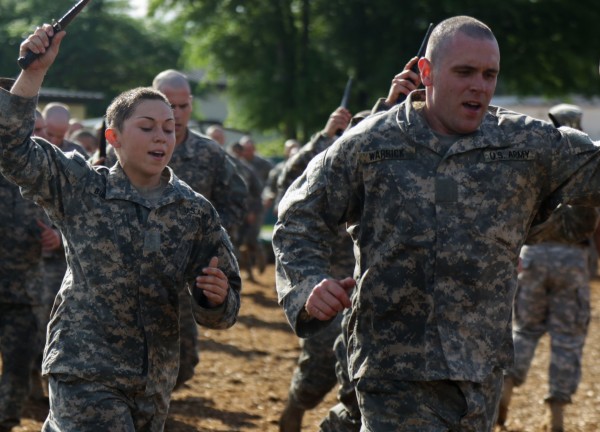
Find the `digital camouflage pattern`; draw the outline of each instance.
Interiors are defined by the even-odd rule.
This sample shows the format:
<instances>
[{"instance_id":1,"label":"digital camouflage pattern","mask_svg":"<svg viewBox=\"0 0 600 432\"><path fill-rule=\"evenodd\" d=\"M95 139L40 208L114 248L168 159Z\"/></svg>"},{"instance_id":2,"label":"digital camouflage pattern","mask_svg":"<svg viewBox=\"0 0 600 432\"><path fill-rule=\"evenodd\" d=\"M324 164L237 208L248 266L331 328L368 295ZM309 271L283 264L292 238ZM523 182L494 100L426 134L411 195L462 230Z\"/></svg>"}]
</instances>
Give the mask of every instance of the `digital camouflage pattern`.
<instances>
[{"instance_id":1,"label":"digital camouflage pattern","mask_svg":"<svg viewBox=\"0 0 600 432\"><path fill-rule=\"evenodd\" d=\"M334 139L320 133L312 136L310 141L301 147L296 154L292 156L285 162L277 180L277 190L278 200L279 202L294 180L299 178L309 163L315 156L329 147L334 141Z\"/></svg>"},{"instance_id":2,"label":"digital camouflage pattern","mask_svg":"<svg viewBox=\"0 0 600 432\"><path fill-rule=\"evenodd\" d=\"M278 193L277 184L279 177L285 166L286 160L282 160L273 166L269 173L267 180L262 191L262 197L263 201L270 200L272 201L274 215L276 212L278 201Z\"/></svg>"},{"instance_id":3,"label":"digital camouflage pattern","mask_svg":"<svg viewBox=\"0 0 600 432\"><path fill-rule=\"evenodd\" d=\"M128 393L124 393L118 389L95 382L83 380L76 377L57 374L50 376L49 382L50 392L50 404L57 409L52 410L42 428L42 432L81 431L100 431L123 432L145 431L150 432L162 432L168 415L169 401L168 395L159 393L149 394L143 386ZM85 410L81 410L81 406L85 406Z\"/></svg>"},{"instance_id":4,"label":"digital camouflage pattern","mask_svg":"<svg viewBox=\"0 0 600 432\"><path fill-rule=\"evenodd\" d=\"M495 415L503 381L501 370L496 369L481 383L465 381L439 380L433 381L413 381L385 380L362 378L357 381L357 393L362 411L378 415L363 415L361 431L407 431L430 432L490 432L494 430Z\"/></svg>"},{"instance_id":5,"label":"digital camouflage pattern","mask_svg":"<svg viewBox=\"0 0 600 432\"><path fill-rule=\"evenodd\" d=\"M560 205L545 222L531 229L526 246L521 249L521 268L514 305L515 325L513 331L515 364L507 373L517 387L525 381L539 339L548 332L552 341L549 374L549 392L545 400L569 403L579 384L581 377L582 354L590 318L590 295L588 257L590 239L596 228L598 217L597 209L577 206Z\"/></svg>"},{"instance_id":6,"label":"digital camouflage pattern","mask_svg":"<svg viewBox=\"0 0 600 432\"><path fill-rule=\"evenodd\" d=\"M83 157L88 158L89 156L83 147L77 143L74 142L63 138L63 142L62 142L60 147L59 147L63 152L68 153L66 152L76 151L80 153Z\"/></svg>"},{"instance_id":7,"label":"digital camouflage pattern","mask_svg":"<svg viewBox=\"0 0 600 432\"><path fill-rule=\"evenodd\" d=\"M30 387L30 373L39 350L39 340L42 335L41 329L33 306L24 304L14 304L0 303L0 351L2 358L2 374L0 380L0 430L9 430L20 423L20 419L24 405L29 395Z\"/></svg>"},{"instance_id":8,"label":"digital camouflage pattern","mask_svg":"<svg viewBox=\"0 0 600 432\"><path fill-rule=\"evenodd\" d=\"M241 282L231 244L215 210L206 200L182 182L166 167L164 174L168 183L161 198L154 205L138 194L119 166L93 168L77 153L63 153L47 142L28 138L34 122L35 99L22 98L2 91L0 95L0 143L0 168L3 174L20 185L25 196L40 204L63 234L68 270L56 300L49 326L43 368L44 374L67 374L126 391L135 391L142 386L147 394L169 394L174 384L179 361L178 292L200 275L212 256L218 256L219 266L230 281L229 297L218 308L208 308L202 294L195 289L188 299L198 323L213 328L227 328L234 324L239 311ZM149 213L146 221L140 218L145 208Z\"/></svg>"},{"instance_id":9,"label":"digital camouflage pattern","mask_svg":"<svg viewBox=\"0 0 600 432\"><path fill-rule=\"evenodd\" d=\"M67 268L64 249L62 245L56 250L42 253L43 263L44 279L43 283L45 288L44 291L44 298L43 302L50 308L52 307L55 297L59 290Z\"/></svg>"},{"instance_id":10,"label":"digital camouflage pattern","mask_svg":"<svg viewBox=\"0 0 600 432\"><path fill-rule=\"evenodd\" d=\"M351 383L344 381L339 381L340 376L335 375L340 363L347 365L345 350L334 351L334 345L341 332L341 315L318 333L301 341L301 353L290 384L289 396L300 408L307 410L316 407L338 381L344 389L352 388ZM314 135L298 152L287 160L277 181L278 197L283 196L286 190L302 173L310 161L318 154L330 146L335 140L319 133ZM331 245L330 268L331 277L342 279L353 275L355 263L352 240L346 231L344 225L340 225L337 236L333 240ZM358 431L356 426L360 427L360 415L357 421L339 407L333 423L333 415L328 416L327 425L321 424L322 430L328 427L335 428L338 432L347 431ZM337 358L341 354L343 358Z\"/></svg>"},{"instance_id":11,"label":"digital camouflage pattern","mask_svg":"<svg viewBox=\"0 0 600 432\"><path fill-rule=\"evenodd\" d=\"M531 227L526 240L526 244L531 245L545 242L560 243L570 245L577 244L588 243L593 235L597 225L598 217L598 209L591 207L586 207L566 205L561 204L552 212L548 219L541 223Z\"/></svg>"},{"instance_id":12,"label":"digital camouflage pattern","mask_svg":"<svg viewBox=\"0 0 600 432\"><path fill-rule=\"evenodd\" d=\"M3 245L0 249L0 303L9 304L34 305L40 305L42 301L43 290L41 286L41 261L42 257L41 242L41 231L36 222L38 220L47 223L47 218L42 208L29 200L22 197L18 186L10 182L4 177L0 175L0 233Z\"/></svg>"},{"instance_id":13,"label":"digital camouflage pattern","mask_svg":"<svg viewBox=\"0 0 600 432\"><path fill-rule=\"evenodd\" d=\"M187 136L182 143L176 146L169 164L178 178L184 181L195 191L201 194L210 201L217 210L224 226L230 235L234 236L239 229L246 213L249 198L246 184L236 168L232 159L219 145L211 139L189 129ZM177 380L178 386L193 377L195 367L199 361L198 329L186 301L188 295L185 290L180 290L180 343L180 368ZM117 162L115 150L111 145L107 154L106 165L112 166Z\"/></svg>"},{"instance_id":14,"label":"digital camouflage pattern","mask_svg":"<svg viewBox=\"0 0 600 432\"><path fill-rule=\"evenodd\" d=\"M201 194L211 202L218 212L224 227L229 231L235 231L240 225L247 211L248 190L244 181L231 158L218 143L207 137L188 129L188 134L185 140L175 148L169 165L177 176L188 184L192 189Z\"/></svg>"},{"instance_id":15,"label":"digital camouflage pattern","mask_svg":"<svg viewBox=\"0 0 600 432\"><path fill-rule=\"evenodd\" d=\"M522 269L519 274L518 287L514 303L514 324L513 337L515 356L514 366L507 372L516 386L521 385L525 380L539 340L547 332L552 340L549 373L549 391L546 399L569 403L580 382L583 350L590 318L590 292L587 259L588 248L584 245L580 246L555 243L542 243L530 246L524 246L521 252Z\"/></svg>"},{"instance_id":16,"label":"digital camouflage pattern","mask_svg":"<svg viewBox=\"0 0 600 432\"><path fill-rule=\"evenodd\" d=\"M2 358L2 372L0 380L0 429L14 426L19 424L23 406L29 394L29 375L44 338L43 325L40 321L44 292L41 274L41 233L36 221L48 222L41 207L22 197L18 187L0 175L0 235L2 239L2 248L0 248L0 354Z\"/></svg>"},{"instance_id":17,"label":"digital camouflage pattern","mask_svg":"<svg viewBox=\"0 0 600 432\"><path fill-rule=\"evenodd\" d=\"M248 190L243 178L236 168L234 160L213 140L192 130L188 129L187 137L182 143L176 146L168 166L172 168L177 177L185 182L195 191L201 194L210 201L217 210L223 225L230 232L235 231L240 225L247 211ZM112 166L117 162L116 153L111 145L108 149L106 161L106 166Z\"/></svg>"},{"instance_id":18,"label":"digital camouflage pattern","mask_svg":"<svg viewBox=\"0 0 600 432\"><path fill-rule=\"evenodd\" d=\"M350 378L348 374L347 342L348 338L348 321L350 317L350 309L346 309L342 315L341 329L342 331L338 334L334 343L334 351L336 359L335 372L339 386L337 394L338 403L330 409L326 416L321 422L319 426L320 432L359 432L361 425L361 415L357 399L354 382Z\"/></svg>"},{"instance_id":19,"label":"digital camouflage pattern","mask_svg":"<svg viewBox=\"0 0 600 432\"><path fill-rule=\"evenodd\" d=\"M335 369L336 357L333 348L336 337L340 334L341 315L332 321L330 325L312 337L300 340L301 351L292 375L289 390L289 396L296 406L306 411L315 408L324 398L335 385L337 381Z\"/></svg>"},{"instance_id":20,"label":"digital camouflage pattern","mask_svg":"<svg viewBox=\"0 0 600 432\"><path fill-rule=\"evenodd\" d=\"M270 170L274 167L273 163L266 159L256 154L255 154L251 160L247 161L257 174L261 182L261 189L263 188L268 178Z\"/></svg>"},{"instance_id":21,"label":"digital camouflage pattern","mask_svg":"<svg viewBox=\"0 0 600 432\"><path fill-rule=\"evenodd\" d=\"M340 223L347 223L356 247L358 280L349 327L349 371L352 379L443 380L482 382L497 368L507 368L512 362L511 306L516 288L517 257L537 210L547 201L593 206L600 204L600 150L585 134L569 128L557 129L550 124L492 105L476 133L461 137L448 149L444 148L419 113L423 91L415 91L403 103L386 112L370 116L344 134L330 148L313 159L299 181L292 185L279 205L280 215L273 236L277 270L277 291L288 320L298 335L308 337L326 324L302 314L304 302L315 285L328 276L329 245Z\"/></svg>"},{"instance_id":22,"label":"digital camouflage pattern","mask_svg":"<svg viewBox=\"0 0 600 432\"><path fill-rule=\"evenodd\" d=\"M230 235L234 235L240 228L247 209L249 199L246 184L236 168L232 159L219 144L207 137L188 129L187 137L182 143L176 146L169 164L175 174L197 192L201 194L210 201L217 210L223 225ZM180 333L180 369L178 379L178 385L193 377L195 367L199 361L198 329L196 325L190 309L184 302L185 291L180 291L180 298Z\"/></svg>"}]
</instances>

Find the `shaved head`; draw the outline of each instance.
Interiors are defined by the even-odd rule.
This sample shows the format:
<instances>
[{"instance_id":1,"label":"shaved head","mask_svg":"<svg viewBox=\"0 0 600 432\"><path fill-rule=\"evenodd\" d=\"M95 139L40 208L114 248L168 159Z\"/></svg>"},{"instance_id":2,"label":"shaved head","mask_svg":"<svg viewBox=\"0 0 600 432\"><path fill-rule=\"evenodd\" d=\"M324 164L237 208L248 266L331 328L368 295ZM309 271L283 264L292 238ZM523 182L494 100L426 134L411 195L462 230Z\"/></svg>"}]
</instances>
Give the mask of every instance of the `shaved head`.
<instances>
[{"instance_id":1,"label":"shaved head","mask_svg":"<svg viewBox=\"0 0 600 432\"><path fill-rule=\"evenodd\" d=\"M425 57L429 59L434 65L438 61L445 51L446 45L451 42L456 34L461 33L475 39L484 39L496 41L494 34L488 26L482 22L472 17L466 16L457 16L445 20L439 23L433 30L429 39Z\"/></svg>"},{"instance_id":2,"label":"shaved head","mask_svg":"<svg viewBox=\"0 0 600 432\"><path fill-rule=\"evenodd\" d=\"M184 74L178 71L171 69L169 69L159 73L154 79L152 85L153 88L160 90L167 87L173 89L186 89L191 91L188 79Z\"/></svg>"},{"instance_id":3,"label":"shaved head","mask_svg":"<svg viewBox=\"0 0 600 432\"><path fill-rule=\"evenodd\" d=\"M56 146L61 147L70 125L69 123L71 118L68 105L54 102L45 106L42 112L42 114L46 123L46 134L49 141Z\"/></svg>"}]
</instances>

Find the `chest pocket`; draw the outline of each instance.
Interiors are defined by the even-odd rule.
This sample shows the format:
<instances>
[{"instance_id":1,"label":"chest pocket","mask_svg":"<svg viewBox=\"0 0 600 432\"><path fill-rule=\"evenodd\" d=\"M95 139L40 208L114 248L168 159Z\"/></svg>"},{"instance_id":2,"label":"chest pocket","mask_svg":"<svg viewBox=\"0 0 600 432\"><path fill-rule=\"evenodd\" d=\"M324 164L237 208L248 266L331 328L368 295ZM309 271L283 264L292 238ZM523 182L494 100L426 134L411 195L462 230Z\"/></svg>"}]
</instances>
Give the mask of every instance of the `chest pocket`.
<instances>
[{"instance_id":1,"label":"chest pocket","mask_svg":"<svg viewBox=\"0 0 600 432\"><path fill-rule=\"evenodd\" d=\"M371 152L361 154L362 170L364 189L364 206L361 225L364 235L373 237L383 243L396 242L403 242L426 234L427 229L423 224L424 218L431 216L433 210L432 206L434 189L432 181L426 178L429 170L416 156L414 149L406 149L402 152Z\"/></svg>"},{"instance_id":2,"label":"chest pocket","mask_svg":"<svg viewBox=\"0 0 600 432\"><path fill-rule=\"evenodd\" d=\"M508 159L509 152L505 149L503 153L495 153L505 155L500 158L490 158L491 153L483 153L483 163L474 164L468 172L468 177L464 184L464 194L466 202L473 204L474 216L474 227L484 236L492 238L510 247L516 247L525 235L530 217L535 210L540 192L540 186L536 179L536 166L535 161L530 153L514 153L520 155Z\"/></svg>"}]
</instances>

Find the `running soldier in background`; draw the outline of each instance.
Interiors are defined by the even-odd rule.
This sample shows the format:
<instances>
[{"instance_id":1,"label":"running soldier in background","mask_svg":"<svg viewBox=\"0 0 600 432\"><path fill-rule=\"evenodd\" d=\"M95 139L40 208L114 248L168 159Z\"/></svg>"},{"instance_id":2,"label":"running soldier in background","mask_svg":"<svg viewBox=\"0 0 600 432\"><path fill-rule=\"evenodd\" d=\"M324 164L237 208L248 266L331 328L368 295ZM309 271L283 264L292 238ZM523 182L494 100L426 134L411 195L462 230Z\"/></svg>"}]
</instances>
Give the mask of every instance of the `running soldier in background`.
<instances>
[{"instance_id":1,"label":"running soldier in background","mask_svg":"<svg viewBox=\"0 0 600 432\"><path fill-rule=\"evenodd\" d=\"M256 153L256 147L253 139L248 134L239 139L242 150L240 156L248 162L254 169L261 180L263 186L266 182L270 171L273 167L273 164L268 160Z\"/></svg>"},{"instance_id":2,"label":"running soldier in background","mask_svg":"<svg viewBox=\"0 0 600 432\"><path fill-rule=\"evenodd\" d=\"M245 238L243 242L248 251L246 255L250 261L246 267L257 267L259 273L263 273L266 265L266 253L260 241L260 232L264 221L265 213L265 208L262 202L262 192L268 179L269 173L273 166L270 161L257 154L254 140L248 135L241 137L239 142L241 150L238 155L251 166L260 180L260 198L261 202L260 209L255 212L254 222L245 224L243 237Z\"/></svg>"},{"instance_id":3,"label":"running soldier in background","mask_svg":"<svg viewBox=\"0 0 600 432\"><path fill-rule=\"evenodd\" d=\"M65 104L57 102L49 102L44 108L42 112L46 125L46 139L64 152L74 151L78 151L85 157L89 156L83 147L66 138L70 127L70 122L71 116L69 107Z\"/></svg>"},{"instance_id":4,"label":"running soldier in background","mask_svg":"<svg viewBox=\"0 0 600 432\"><path fill-rule=\"evenodd\" d=\"M518 255L539 209L557 203L600 206L600 150L588 136L571 128L556 129L548 123L491 105L500 68L500 51L494 34L482 21L460 15L443 21L432 30L425 56L417 61L425 89L413 91L404 102L386 112L369 116L312 160L300 178L292 184L280 204L273 238L276 260L278 298L294 331L303 338L313 335L346 308L352 308L348 329L349 375L355 383L364 431L403 430L434 431L438 430L489 431L494 427L502 389L503 371L513 363L511 321L513 300L516 289ZM339 280L330 276L329 255L338 225L346 222L354 242L357 265L357 281L350 276ZM358 284L351 301L348 294Z\"/></svg>"},{"instance_id":5,"label":"running soldier in background","mask_svg":"<svg viewBox=\"0 0 600 432\"><path fill-rule=\"evenodd\" d=\"M189 123L193 109L193 98L188 78L179 71L169 69L160 73L153 79L152 87L165 94L172 106L175 119L175 149L169 164L175 174L197 192L201 194L211 202L218 212L223 225L231 238L235 238L241 226L241 222L247 212L248 188L231 158L220 145L208 137L190 129ZM175 389L179 388L194 375L195 366L199 363L199 335L198 328L191 311L185 290L180 290L180 368Z\"/></svg>"},{"instance_id":6,"label":"running soldier in background","mask_svg":"<svg viewBox=\"0 0 600 432\"><path fill-rule=\"evenodd\" d=\"M551 107L548 113L549 118L556 127L567 126L583 131L582 122L583 113L580 107L575 105L562 103ZM597 275L598 267L598 260L599 256L598 249L600 246L600 227L598 227L595 233L590 239L589 255L590 279L592 279Z\"/></svg>"},{"instance_id":7,"label":"running soldier in background","mask_svg":"<svg viewBox=\"0 0 600 432\"><path fill-rule=\"evenodd\" d=\"M300 143L295 139L287 139L284 143L284 159L276 164L270 171L262 192L263 206L265 210L271 209L271 210L275 216L277 215L278 193L277 183L287 161L292 156L296 154L300 148Z\"/></svg>"},{"instance_id":8,"label":"running soldier in background","mask_svg":"<svg viewBox=\"0 0 600 432\"><path fill-rule=\"evenodd\" d=\"M260 253L260 245L258 241L259 225L258 219L262 217L263 209L262 195L263 185L261 180L255 170L241 155L243 150L239 142L231 144L231 153L236 162L236 166L246 182L249 191L248 206L248 210L242 221L242 224L234 242L237 247L240 268L246 271L246 278L251 281L255 281L253 274L253 269L255 261L255 257Z\"/></svg>"},{"instance_id":9,"label":"running soldier in background","mask_svg":"<svg viewBox=\"0 0 600 432\"><path fill-rule=\"evenodd\" d=\"M301 352L291 379L287 402L279 421L280 432L300 432L304 413L316 407L336 384L336 358L333 348L336 337L340 334L342 316L341 314L323 330L311 337L300 340ZM339 107L330 116L323 130L317 133L293 156L286 163L277 181L278 196L282 197L294 180L300 176L308 164L315 156L333 143L339 130L345 130L351 122L351 113L345 108ZM352 251L353 245L350 237L346 232L346 225L341 225L338 230L339 234L332 245L332 252L330 258L330 269L333 276L341 278L353 272L355 263Z\"/></svg>"},{"instance_id":10,"label":"running soldier in background","mask_svg":"<svg viewBox=\"0 0 600 432\"><path fill-rule=\"evenodd\" d=\"M0 250L0 352L2 359L2 375L0 381L0 432L7 432L19 424L23 406L30 392L30 373L41 368L36 362L42 360L37 356L42 350L45 338L45 324L48 320L43 317L48 312L44 304L44 292L42 274L42 251L56 249L60 244L59 234L50 227L43 209L32 202L22 197L18 186L10 182L4 177L0 175L0 235L2 239L2 246ZM0 80L0 87L8 89L12 86L13 80ZM39 374L36 383L39 387Z\"/></svg>"},{"instance_id":11,"label":"running soldier in background","mask_svg":"<svg viewBox=\"0 0 600 432\"><path fill-rule=\"evenodd\" d=\"M37 136L43 138L47 140L48 139L46 133L46 124L43 115L40 111L36 109L34 129L32 135Z\"/></svg>"},{"instance_id":12,"label":"running soldier in background","mask_svg":"<svg viewBox=\"0 0 600 432\"><path fill-rule=\"evenodd\" d=\"M522 385L525 381L540 338L547 332L550 337L549 393L545 398L550 432L562 432L564 425L564 405L571 403L571 397L576 391L580 381L583 350L590 318L590 274L589 259L590 243L597 226L599 212L594 208L560 205L545 222L532 228L520 255L521 261L517 291L514 303L514 318L513 339L515 354L514 366L505 373L503 392L499 407L498 424L504 425L514 387ZM549 115L556 127L565 126L581 129L581 110L575 106L562 104L551 109Z\"/></svg>"},{"instance_id":13,"label":"running soldier in background","mask_svg":"<svg viewBox=\"0 0 600 432\"><path fill-rule=\"evenodd\" d=\"M246 278L251 281L254 281L252 266L252 261L249 255L249 251L245 244L245 236L248 226L254 223L258 214L263 211L263 206L261 197L262 189L261 181L254 169L241 157L242 149L240 144L237 142L231 145L229 149L232 160L241 176L244 180L248 189L248 193L246 209L246 213L240 222L240 227L232 237L241 270L242 269L246 271ZM218 143L226 151L225 133L222 127L216 123L207 128L206 134Z\"/></svg>"}]
</instances>

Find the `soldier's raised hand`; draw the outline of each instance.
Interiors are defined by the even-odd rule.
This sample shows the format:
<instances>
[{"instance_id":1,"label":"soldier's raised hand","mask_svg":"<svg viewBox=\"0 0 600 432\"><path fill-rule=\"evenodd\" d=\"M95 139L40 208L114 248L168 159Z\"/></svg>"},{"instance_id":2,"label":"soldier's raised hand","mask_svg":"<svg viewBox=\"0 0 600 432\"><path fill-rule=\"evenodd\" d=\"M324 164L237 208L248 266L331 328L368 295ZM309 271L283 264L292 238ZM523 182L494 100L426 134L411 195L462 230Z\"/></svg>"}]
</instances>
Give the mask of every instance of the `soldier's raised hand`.
<instances>
[{"instance_id":1,"label":"soldier's raised hand","mask_svg":"<svg viewBox=\"0 0 600 432\"><path fill-rule=\"evenodd\" d=\"M413 57L405 66L402 72L398 74L392 79L392 83L387 97L385 101L387 104L392 105L396 104L400 95L407 96L412 91L418 88L421 83L421 79L419 74L414 72L411 68L419 61L418 57Z\"/></svg>"},{"instance_id":2,"label":"soldier's raised hand","mask_svg":"<svg viewBox=\"0 0 600 432\"><path fill-rule=\"evenodd\" d=\"M28 51L41 55L37 59L33 61L27 69L32 71L41 70L45 71L52 65L59 51L60 45L62 40L66 34L65 30L54 34L54 28L49 24L45 24L41 27L39 27L22 42L20 46L20 56L22 57L26 55Z\"/></svg>"}]
</instances>

